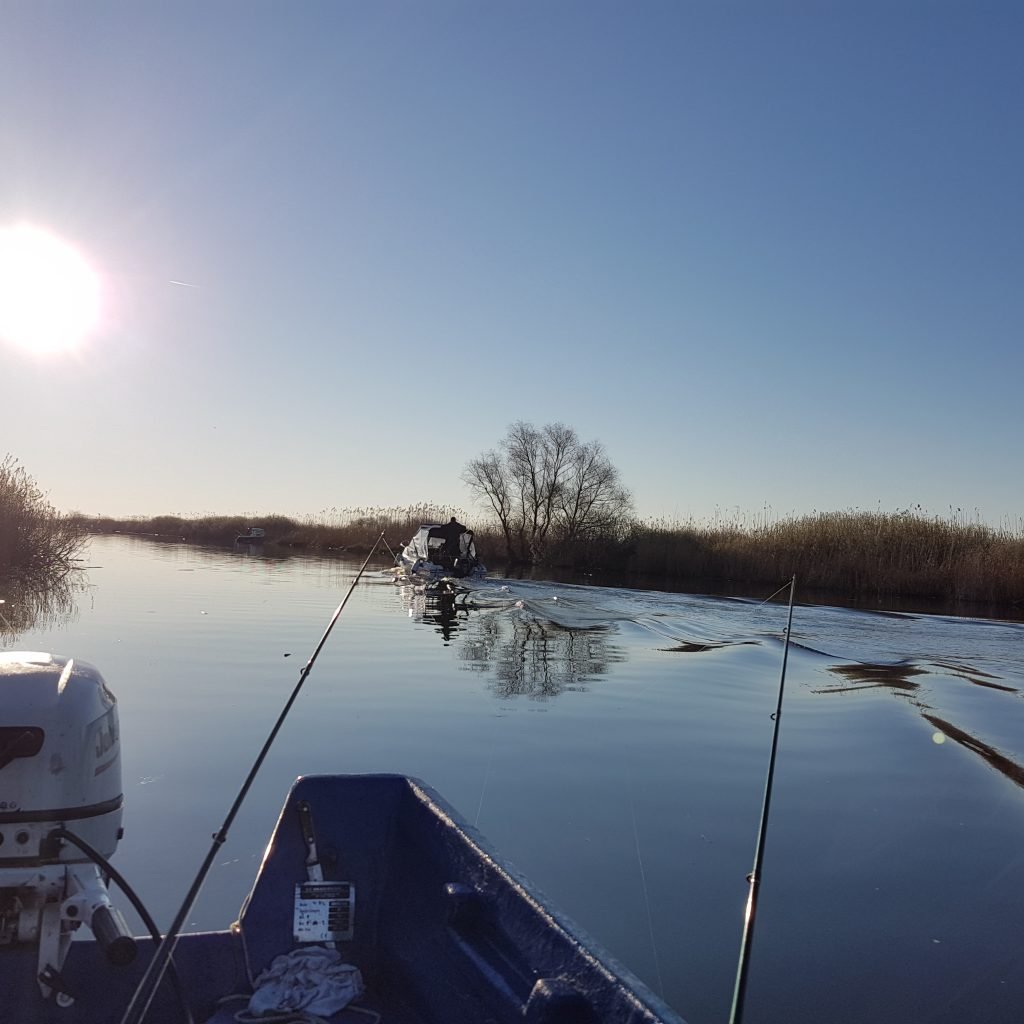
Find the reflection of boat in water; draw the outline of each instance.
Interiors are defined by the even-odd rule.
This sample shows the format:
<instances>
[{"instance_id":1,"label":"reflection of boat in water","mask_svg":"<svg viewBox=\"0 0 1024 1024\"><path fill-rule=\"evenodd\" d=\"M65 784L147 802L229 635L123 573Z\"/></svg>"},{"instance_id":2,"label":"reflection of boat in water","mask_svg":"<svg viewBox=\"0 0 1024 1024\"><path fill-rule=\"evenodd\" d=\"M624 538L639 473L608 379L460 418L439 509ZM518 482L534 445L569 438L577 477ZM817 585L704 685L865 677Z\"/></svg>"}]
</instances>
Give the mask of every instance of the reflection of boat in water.
<instances>
[{"instance_id":1,"label":"reflection of boat in water","mask_svg":"<svg viewBox=\"0 0 1024 1024\"><path fill-rule=\"evenodd\" d=\"M265 529L256 527L249 527L247 533L236 536L236 543L242 543L255 544L262 543L265 539Z\"/></svg>"},{"instance_id":2,"label":"reflection of boat in water","mask_svg":"<svg viewBox=\"0 0 1024 1024\"><path fill-rule=\"evenodd\" d=\"M551 906L433 791L416 779L393 775L305 777L293 784L238 922L225 931L181 934L145 1020L160 1024L190 1019L229 1024L255 993L248 1009L301 1009L336 1022L375 1019L387 1024L612 1022L682 1024L674 1012ZM122 798L117 702L94 668L47 654L0 654L0 677L5 695L0 730L0 777L6 784L0 857L0 988L4 993L4 1019L51 1024L100 1024L121 1019L154 954L155 939L134 939L107 894L107 862L120 840ZM52 773L54 760L69 767ZM325 1003L300 1002L318 995ZM70 942L84 931L93 937Z\"/></svg>"},{"instance_id":3,"label":"reflection of boat in water","mask_svg":"<svg viewBox=\"0 0 1024 1024\"><path fill-rule=\"evenodd\" d=\"M486 685L499 698L525 697L542 700L583 688L607 674L609 666L623 661L625 656L612 631L606 629L609 612L587 611L579 603L551 593L548 588L499 585L467 585L462 581L444 578L434 581L397 580L396 592L409 619L433 629L453 651L465 669L490 677Z\"/></svg>"},{"instance_id":4,"label":"reflection of boat in water","mask_svg":"<svg viewBox=\"0 0 1024 1024\"><path fill-rule=\"evenodd\" d=\"M448 577L424 583L396 580L403 605L409 617L417 621L433 625L446 643L464 628L471 609L466 604L467 590L459 581Z\"/></svg>"},{"instance_id":5,"label":"reflection of boat in water","mask_svg":"<svg viewBox=\"0 0 1024 1024\"><path fill-rule=\"evenodd\" d=\"M423 524L402 551L397 568L405 576L432 579L449 576L459 579L472 578L482 578L486 573L486 567L480 562L476 550L473 531L464 529L452 531L450 525Z\"/></svg>"}]
</instances>

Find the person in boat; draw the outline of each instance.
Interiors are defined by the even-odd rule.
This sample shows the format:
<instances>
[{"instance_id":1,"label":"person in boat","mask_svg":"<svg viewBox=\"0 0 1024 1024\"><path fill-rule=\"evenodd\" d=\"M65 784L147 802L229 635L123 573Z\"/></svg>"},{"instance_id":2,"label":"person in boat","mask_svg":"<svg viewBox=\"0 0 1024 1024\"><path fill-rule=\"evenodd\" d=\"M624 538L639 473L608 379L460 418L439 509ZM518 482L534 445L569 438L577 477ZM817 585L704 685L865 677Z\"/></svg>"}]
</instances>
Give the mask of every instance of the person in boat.
<instances>
[{"instance_id":1,"label":"person in boat","mask_svg":"<svg viewBox=\"0 0 1024 1024\"><path fill-rule=\"evenodd\" d=\"M448 556L453 561L459 557L461 553L460 544L461 536L467 529L465 526L458 522L455 516L452 516L449 522L442 528L442 532L445 542L445 549Z\"/></svg>"}]
</instances>

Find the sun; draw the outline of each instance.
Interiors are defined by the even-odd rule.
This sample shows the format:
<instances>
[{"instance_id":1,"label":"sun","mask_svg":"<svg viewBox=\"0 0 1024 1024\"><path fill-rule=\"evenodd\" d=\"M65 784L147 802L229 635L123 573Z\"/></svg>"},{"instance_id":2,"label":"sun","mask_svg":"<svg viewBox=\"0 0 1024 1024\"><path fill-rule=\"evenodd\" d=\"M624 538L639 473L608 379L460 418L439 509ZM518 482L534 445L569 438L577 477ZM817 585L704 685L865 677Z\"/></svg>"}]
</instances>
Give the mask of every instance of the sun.
<instances>
[{"instance_id":1,"label":"sun","mask_svg":"<svg viewBox=\"0 0 1024 1024\"><path fill-rule=\"evenodd\" d=\"M71 245L48 231L26 224L0 228L0 338L34 353L42 354L59 352L76 348L98 327L100 315L100 279L83 255Z\"/></svg>"}]
</instances>

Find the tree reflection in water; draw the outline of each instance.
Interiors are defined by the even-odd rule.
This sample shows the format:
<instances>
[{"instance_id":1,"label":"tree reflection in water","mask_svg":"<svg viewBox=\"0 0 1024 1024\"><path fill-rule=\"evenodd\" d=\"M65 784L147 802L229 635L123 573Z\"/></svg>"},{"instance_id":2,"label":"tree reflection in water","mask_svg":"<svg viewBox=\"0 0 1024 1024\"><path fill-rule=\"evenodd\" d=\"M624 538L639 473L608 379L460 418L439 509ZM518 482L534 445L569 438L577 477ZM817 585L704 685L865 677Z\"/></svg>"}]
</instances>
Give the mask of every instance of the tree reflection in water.
<instances>
[{"instance_id":1,"label":"tree reflection in water","mask_svg":"<svg viewBox=\"0 0 1024 1024\"><path fill-rule=\"evenodd\" d=\"M85 591L87 582L83 573L75 571L44 588L30 587L23 584L8 584L0 593L0 644L10 648L23 633L34 629L49 630L57 629L76 621L78 614L77 596Z\"/></svg>"},{"instance_id":2,"label":"tree reflection in water","mask_svg":"<svg viewBox=\"0 0 1024 1024\"><path fill-rule=\"evenodd\" d=\"M472 617L467 623L467 634L458 649L458 656L469 670L485 673L493 672L493 681L488 684L497 698L523 696L538 699L553 697L567 690L582 690L589 681L607 674L609 665L623 661L626 655L610 640L611 634L607 628L569 628L536 619L517 610L505 613L493 612Z\"/></svg>"},{"instance_id":3,"label":"tree reflection in water","mask_svg":"<svg viewBox=\"0 0 1024 1024\"><path fill-rule=\"evenodd\" d=\"M487 685L498 699L520 696L535 699L554 697L567 690L584 690L588 682L607 674L610 665L626 660L624 652L613 642L614 630L608 625L582 624L576 627L553 622L544 616L539 602L525 602L505 593L507 587L488 592L486 603L479 603L481 592L472 593L473 603L466 603L466 593L451 594L408 585L398 587L403 606L411 619L433 625L446 644L452 646L464 670L494 677ZM587 621L581 612L581 622Z\"/></svg>"}]
</instances>

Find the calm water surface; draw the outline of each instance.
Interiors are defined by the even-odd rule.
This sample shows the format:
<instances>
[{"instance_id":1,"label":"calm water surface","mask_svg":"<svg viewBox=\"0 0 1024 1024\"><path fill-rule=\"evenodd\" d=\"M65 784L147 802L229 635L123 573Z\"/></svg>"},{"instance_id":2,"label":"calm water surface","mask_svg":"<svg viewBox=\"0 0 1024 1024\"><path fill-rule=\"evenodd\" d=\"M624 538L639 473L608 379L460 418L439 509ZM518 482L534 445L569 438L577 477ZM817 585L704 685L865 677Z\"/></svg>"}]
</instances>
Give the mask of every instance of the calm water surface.
<instances>
[{"instance_id":1,"label":"calm water surface","mask_svg":"<svg viewBox=\"0 0 1024 1024\"><path fill-rule=\"evenodd\" d=\"M223 928L236 917L290 782L301 773L386 771L417 775L439 790L548 896L695 1024L727 1020L777 694L785 607L749 601L492 579L454 619L377 573L361 581L260 774L192 915L191 929ZM1024 680L1021 623L798 606L746 1015L747 1022L1018 1022L1024 1002L1024 941L1020 925L1024 887ZM72 616L54 616L19 634L0 626L2 647L53 651L95 663L120 700L127 831L115 859L163 927L169 923L235 793L358 565L316 558L282 560L120 538L96 538L88 551L89 581Z\"/></svg>"}]
</instances>

